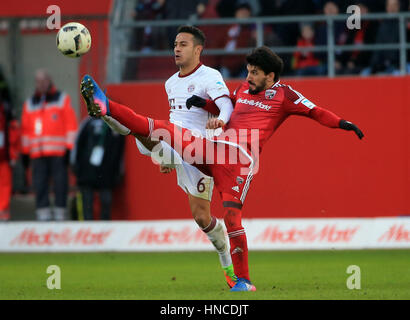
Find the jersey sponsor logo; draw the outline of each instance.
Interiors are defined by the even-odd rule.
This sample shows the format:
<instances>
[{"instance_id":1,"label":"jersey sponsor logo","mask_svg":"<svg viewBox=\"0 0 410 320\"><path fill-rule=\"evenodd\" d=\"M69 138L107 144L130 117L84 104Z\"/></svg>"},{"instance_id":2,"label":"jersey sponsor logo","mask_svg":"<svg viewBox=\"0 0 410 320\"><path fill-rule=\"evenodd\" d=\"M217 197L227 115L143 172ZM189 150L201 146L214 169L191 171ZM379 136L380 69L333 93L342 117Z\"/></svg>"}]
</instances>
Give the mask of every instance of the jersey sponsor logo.
<instances>
[{"instance_id":1,"label":"jersey sponsor logo","mask_svg":"<svg viewBox=\"0 0 410 320\"><path fill-rule=\"evenodd\" d=\"M188 92L190 92L190 93L194 91L195 90L195 86L192 84L188 86Z\"/></svg>"},{"instance_id":2,"label":"jersey sponsor logo","mask_svg":"<svg viewBox=\"0 0 410 320\"><path fill-rule=\"evenodd\" d=\"M265 98L268 99L272 100L276 94L277 91L272 89L267 89L265 92Z\"/></svg>"},{"instance_id":3,"label":"jersey sponsor logo","mask_svg":"<svg viewBox=\"0 0 410 320\"><path fill-rule=\"evenodd\" d=\"M263 102L253 100L249 100L245 98L246 99L240 98L237 101L237 103L241 103L246 104L252 106L254 106L267 111L271 109L273 107L268 105L261 103Z\"/></svg>"},{"instance_id":4,"label":"jersey sponsor logo","mask_svg":"<svg viewBox=\"0 0 410 320\"><path fill-rule=\"evenodd\" d=\"M300 102L304 105L310 109L314 108L315 106L316 105L307 99L305 98Z\"/></svg>"}]
</instances>

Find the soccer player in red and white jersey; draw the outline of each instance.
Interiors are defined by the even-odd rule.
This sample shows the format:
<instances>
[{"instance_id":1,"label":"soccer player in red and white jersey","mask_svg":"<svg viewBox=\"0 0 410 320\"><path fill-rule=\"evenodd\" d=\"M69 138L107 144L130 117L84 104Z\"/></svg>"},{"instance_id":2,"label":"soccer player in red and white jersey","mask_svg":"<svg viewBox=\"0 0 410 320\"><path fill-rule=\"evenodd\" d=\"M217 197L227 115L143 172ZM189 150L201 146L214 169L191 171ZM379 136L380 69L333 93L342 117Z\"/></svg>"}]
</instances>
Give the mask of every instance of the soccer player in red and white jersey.
<instances>
[{"instance_id":1,"label":"soccer player in red and white jersey","mask_svg":"<svg viewBox=\"0 0 410 320\"><path fill-rule=\"evenodd\" d=\"M256 290L249 277L247 241L245 231L242 225L242 208L250 183L257 168L258 159L264 144L286 118L291 115L299 115L311 118L328 127L354 131L360 139L364 136L358 127L327 110L317 106L289 86L280 83L279 78L283 68L283 61L267 47L259 47L247 56L248 68L247 81L237 89L231 97L235 105L234 110L228 123L216 118L209 119L207 125L209 129L224 128L224 132L216 138L207 139L193 135L189 130L176 126L168 121L156 120L137 114L126 106L107 99L90 76L85 76L81 85L83 97L86 101L89 114L95 116L108 115L129 129L131 133L157 140L163 139L179 152L185 161L193 161L205 173L213 176L216 187L221 195L224 208L224 221L229 235L231 255L238 281L231 291L252 291ZM212 110L213 104L193 96L187 103ZM241 161L231 161L230 154L235 154ZM223 150L222 163L218 156ZM233 142L232 135L237 138L237 143ZM203 147L194 149L193 145Z\"/></svg>"}]
</instances>

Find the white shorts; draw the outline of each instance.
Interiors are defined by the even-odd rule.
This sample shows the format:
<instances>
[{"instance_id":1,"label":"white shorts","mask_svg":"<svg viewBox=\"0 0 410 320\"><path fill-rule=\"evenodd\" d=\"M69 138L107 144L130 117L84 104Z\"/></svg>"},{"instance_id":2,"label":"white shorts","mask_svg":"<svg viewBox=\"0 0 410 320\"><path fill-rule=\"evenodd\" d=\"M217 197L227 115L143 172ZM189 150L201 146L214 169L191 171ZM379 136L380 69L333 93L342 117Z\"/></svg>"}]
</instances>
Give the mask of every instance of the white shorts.
<instances>
[{"instance_id":1,"label":"white shorts","mask_svg":"<svg viewBox=\"0 0 410 320\"><path fill-rule=\"evenodd\" d=\"M160 142L161 146L157 150L161 149L161 152L156 151L150 152L136 137L136 144L141 154L152 157L157 163L165 165L166 167L175 168L177 175L177 183L185 192L199 198L211 201L212 197L212 193L214 185L214 181L212 177L205 174L195 167L185 162L179 154L168 144L163 141Z\"/></svg>"}]
</instances>

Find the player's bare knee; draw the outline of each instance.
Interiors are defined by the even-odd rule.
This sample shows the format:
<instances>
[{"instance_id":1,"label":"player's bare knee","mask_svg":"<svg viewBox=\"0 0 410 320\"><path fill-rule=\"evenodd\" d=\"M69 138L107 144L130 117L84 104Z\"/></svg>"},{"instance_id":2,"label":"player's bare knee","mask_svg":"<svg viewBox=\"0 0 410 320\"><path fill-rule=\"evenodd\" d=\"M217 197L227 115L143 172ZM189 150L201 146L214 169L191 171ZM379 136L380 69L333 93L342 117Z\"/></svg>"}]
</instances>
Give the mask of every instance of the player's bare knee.
<instances>
[{"instance_id":1,"label":"player's bare knee","mask_svg":"<svg viewBox=\"0 0 410 320\"><path fill-rule=\"evenodd\" d=\"M198 225L202 228L204 228L208 226L211 221L210 208L210 206L209 201L195 197L194 197L190 195L189 197L189 201L192 214L194 219Z\"/></svg>"},{"instance_id":2,"label":"player's bare knee","mask_svg":"<svg viewBox=\"0 0 410 320\"><path fill-rule=\"evenodd\" d=\"M207 208L207 207L199 205L197 205L192 208L192 214L194 219L198 225L202 228L204 228L208 226L211 221L211 217L210 213Z\"/></svg>"},{"instance_id":3,"label":"player's bare knee","mask_svg":"<svg viewBox=\"0 0 410 320\"><path fill-rule=\"evenodd\" d=\"M150 151L152 151L155 146L160 142L158 141L152 141L150 138L139 135L135 133L132 133L132 135L133 135Z\"/></svg>"}]
</instances>

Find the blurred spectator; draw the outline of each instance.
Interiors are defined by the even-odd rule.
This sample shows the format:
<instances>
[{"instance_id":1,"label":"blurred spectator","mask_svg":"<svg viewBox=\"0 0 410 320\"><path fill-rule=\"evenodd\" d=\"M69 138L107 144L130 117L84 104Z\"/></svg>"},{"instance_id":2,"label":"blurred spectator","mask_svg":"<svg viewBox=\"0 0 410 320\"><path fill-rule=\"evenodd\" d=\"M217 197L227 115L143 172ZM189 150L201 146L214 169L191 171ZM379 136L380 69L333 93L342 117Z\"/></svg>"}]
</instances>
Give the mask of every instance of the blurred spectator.
<instances>
[{"instance_id":1,"label":"blurred spectator","mask_svg":"<svg viewBox=\"0 0 410 320\"><path fill-rule=\"evenodd\" d=\"M137 45L136 49L145 52L149 51L152 49L157 49L159 50L167 48L165 39L164 34L161 34L162 29L158 28L153 28L150 26L143 28L139 28L135 29L137 32L135 44ZM166 0L144 0L138 2L134 12L134 20L159 20L163 18L164 12L164 5Z\"/></svg>"},{"instance_id":2,"label":"blurred spectator","mask_svg":"<svg viewBox=\"0 0 410 320\"><path fill-rule=\"evenodd\" d=\"M342 45L346 43L347 35L347 31L345 21L334 21L333 28L334 26L334 45ZM327 45L327 22L321 22L316 26L315 31L315 44L321 46ZM339 7L335 1L327 1L324 5L323 10L323 14L328 16L333 15L337 15L341 13ZM334 66L336 73L339 73L342 68L341 58L342 52L335 51L335 64ZM327 53L325 52L323 53L318 53L317 56L321 61L326 61L327 57Z\"/></svg>"},{"instance_id":3,"label":"blurred spectator","mask_svg":"<svg viewBox=\"0 0 410 320\"><path fill-rule=\"evenodd\" d=\"M354 3L353 2L352 0L332 0L333 3L335 3L341 13L343 12L345 13L348 6ZM321 14L325 5L329 0L313 0L315 4L317 12L317 13ZM377 0L368 0L371 1L379 1Z\"/></svg>"},{"instance_id":4,"label":"blurred spectator","mask_svg":"<svg viewBox=\"0 0 410 320\"><path fill-rule=\"evenodd\" d=\"M321 65L320 60L316 58L315 53L311 51L296 51L293 56L294 62L295 75L300 76L320 75L324 75L326 71L324 67ZM301 36L298 40L297 45L298 48L305 48L314 47L313 39L314 37L314 30L312 24L301 24Z\"/></svg>"},{"instance_id":5,"label":"blurred spectator","mask_svg":"<svg viewBox=\"0 0 410 320\"><path fill-rule=\"evenodd\" d=\"M227 32L220 31L221 38L220 47L224 48L228 52L234 52L236 49L241 48L253 47L256 45L255 32L255 28L253 25L241 24L235 24L228 27ZM224 78L236 77L241 78L246 77L247 72L245 60L243 55L227 55L225 56L221 56L220 63L220 72ZM239 2L235 10L235 18L239 20L251 17L252 13L250 5L246 2Z\"/></svg>"},{"instance_id":6,"label":"blurred spectator","mask_svg":"<svg viewBox=\"0 0 410 320\"><path fill-rule=\"evenodd\" d=\"M342 74L357 74L361 72L364 68L368 67L372 52L367 50L359 51L361 50L356 50L352 51L347 51L343 52L341 56L341 60L343 67L339 73ZM372 44L374 43L377 30L377 23L373 20L363 20L362 18L360 29L352 29L347 31L347 36L346 45L359 45ZM360 7L360 13L363 15L368 13L369 9L365 2L359 2L355 4Z\"/></svg>"},{"instance_id":7,"label":"blurred spectator","mask_svg":"<svg viewBox=\"0 0 410 320\"><path fill-rule=\"evenodd\" d=\"M100 220L111 220L112 190L119 181L121 176L120 171L122 160L124 145L124 137L108 127L102 119L87 117L82 123L76 139L75 146L71 155L71 161L80 191L82 201L80 201L84 220L93 220L94 194L98 192L101 205Z\"/></svg>"},{"instance_id":8,"label":"blurred spectator","mask_svg":"<svg viewBox=\"0 0 410 320\"><path fill-rule=\"evenodd\" d=\"M183 19L183 20L200 19L205 12L208 0L192 0L188 1L182 0L165 0L164 9L164 18L168 20ZM178 26L173 27L167 27L168 39L169 47L173 48L174 44L175 36Z\"/></svg>"},{"instance_id":9,"label":"blurred spectator","mask_svg":"<svg viewBox=\"0 0 410 320\"><path fill-rule=\"evenodd\" d=\"M280 25L268 24L264 24L264 44L270 47L283 46L283 42L281 38L278 33L280 29ZM259 0L260 10L260 16L276 16L280 15L281 0Z\"/></svg>"},{"instance_id":10,"label":"blurred spectator","mask_svg":"<svg viewBox=\"0 0 410 320\"><path fill-rule=\"evenodd\" d=\"M261 7L260 15L273 15L282 16L305 15L315 14L317 10L315 5L314 0L259 0ZM299 23L278 23L276 24L271 24L267 34L266 42L264 43L271 45L296 46L299 34ZM293 72L292 65L293 55L284 53L281 57L284 63L284 69L283 74L288 74ZM271 35L270 32L274 32Z\"/></svg>"},{"instance_id":11,"label":"blurred spectator","mask_svg":"<svg viewBox=\"0 0 410 320\"><path fill-rule=\"evenodd\" d=\"M139 51L148 52L152 50L161 50L168 49L168 45L166 28L154 28L150 26L147 26L143 28L135 28L131 29L131 34L129 40L128 50L133 51ZM132 16L134 20L158 20L163 19L164 11L164 5L166 0L141 0L143 1L138 1ZM124 80L134 80L137 73L137 58L127 58L127 67L124 71Z\"/></svg>"},{"instance_id":12,"label":"blurred spectator","mask_svg":"<svg viewBox=\"0 0 410 320\"><path fill-rule=\"evenodd\" d=\"M10 200L12 193L12 170L15 166L17 160L20 147L20 141L18 123L14 116L11 106L10 96L7 84L1 69L0 70L0 221L10 220L10 213L9 209L10 205Z\"/></svg>"},{"instance_id":13,"label":"blurred spectator","mask_svg":"<svg viewBox=\"0 0 410 320\"><path fill-rule=\"evenodd\" d=\"M298 0L286 0L281 2L279 13L283 16L288 15L310 15L316 13L316 8L314 2L311 0L306 0L302 1ZM286 23L284 24L278 24L276 28L281 39L285 46L295 46L299 35L299 27L298 23Z\"/></svg>"},{"instance_id":14,"label":"blurred spectator","mask_svg":"<svg viewBox=\"0 0 410 320\"><path fill-rule=\"evenodd\" d=\"M219 17L224 18L231 18L235 16L236 8L242 4L245 3L250 7L254 15L257 15L260 10L260 5L258 1L259 0L219 0L219 1L216 7Z\"/></svg>"},{"instance_id":15,"label":"blurred spectator","mask_svg":"<svg viewBox=\"0 0 410 320\"><path fill-rule=\"evenodd\" d=\"M373 51L372 58L371 56L370 71L372 73L394 73L398 72L399 64L399 50L381 50L379 51ZM387 19L381 21L378 29L375 42L376 44L399 43L399 23L397 19ZM386 13L398 13L400 10L400 4L399 0L386 0Z\"/></svg>"},{"instance_id":16,"label":"blurred spectator","mask_svg":"<svg viewBox=\"0 0 410 320\"><path fill-rule=\"evenodd\" d=\"M69 95L56 89L48 72L44 70L37 70L35 76L35 94L24 103L21 120L22 130L22 142L23 164L26 170L31 159L32 168L32 180L36 197L36 212L37 220L43 221L52 220L52 212L49 199L49 182L52 177L55 197L53 213L55 220L65 220L68 189L68 174L67 169L70 149L72 149L77 128L77 120Z\"/></svg>"},{"instance_id":17,"label":"blurred spectator","mask_svg":"<svg viewBox=\"0 0 410 320\"><path fill-rule=\"evenodd\" d=\"M280 15L280 11L283 0L259 0L260 10L260 16L276 16Z\"/></svg>"}]
</instances>

